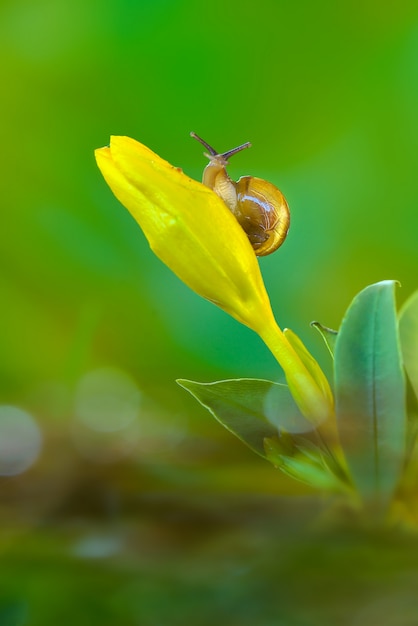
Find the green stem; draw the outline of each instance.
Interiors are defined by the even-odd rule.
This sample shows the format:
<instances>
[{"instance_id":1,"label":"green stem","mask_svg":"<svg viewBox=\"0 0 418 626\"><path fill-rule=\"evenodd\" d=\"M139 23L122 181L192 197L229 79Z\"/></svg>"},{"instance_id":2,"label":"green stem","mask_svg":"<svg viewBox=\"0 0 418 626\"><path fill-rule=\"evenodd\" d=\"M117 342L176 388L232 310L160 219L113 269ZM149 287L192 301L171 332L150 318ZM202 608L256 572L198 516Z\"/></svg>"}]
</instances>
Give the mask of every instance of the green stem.
<instances>
[{"instance_id":1,"label":"green stem","mask_svg":"<svg viewBox=\"0 0 418 626\"><path fill-rule=\"evenodd\" d=\"M261 328L257 329L258 333L279 363L284 371L289 388L295 400L303 415L310 421L318 424L333 416L333 407L329 399L314 379L273 318L268 321L264 319Z\"/></svg>"},{"instance_id":2,"label":"green stem","mask_svg":"<svg viewBox=\"0 0 418 626\"><path fill-rule=\"evenodd\" d=\"M334 461L341 469L347 480L347 485L353 490L353 485L343 450L340 444L333 403L332 394L328 395L319 385L308 370L273 318L267 322L263 320L263 326L257 330L258 333L277 360L284 371L289 388L296 403L304 416L310 421L316 425L316 431L328 453Z\"/></svg>"}]
</instances>

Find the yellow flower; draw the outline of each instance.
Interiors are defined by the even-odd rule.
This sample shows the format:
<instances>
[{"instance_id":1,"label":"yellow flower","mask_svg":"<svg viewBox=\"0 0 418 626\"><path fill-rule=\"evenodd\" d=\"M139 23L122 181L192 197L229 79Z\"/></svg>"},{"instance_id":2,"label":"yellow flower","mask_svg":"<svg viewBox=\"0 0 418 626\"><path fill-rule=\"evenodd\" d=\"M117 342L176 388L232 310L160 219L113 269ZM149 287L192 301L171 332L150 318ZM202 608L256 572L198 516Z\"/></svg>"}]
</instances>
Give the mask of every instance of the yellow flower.
<instances>
[{"instance_id":1,"label":"yellow flower","mask_svg":"<svg viewBox=\"0 0 418 626\"><path fill-rule=\"evenodd\" d=\"M239 321L252 329L262 337L283 368L290 388L302 412L311 420L317 422L327 418L332 412L332 396L327 382L318 365L307 364L305 354L300 353L295 342L291 344L276 324L255 254L241 226L222 200L210 189L189 177L140 143L130 138L113 136L109 146L95 151L97 163L106 181L119 201L128 209L143 231L153 251L178 277L197 293L216 304Z\"/></svg>"},{"instance_id":2,"label":"yellow flower","mask_svg":"<svg viewBox=\"0 0 418 626\"><path fill-rule=\"evenodd\" d=\"M153 251L179 278L200 295L221 307L241 322L250 326L254 317L260 314L268 299L257 261L246 235L224 203L214 192L200 183L189 178L179 169L169 164L143 145L127 137L112 137L110 147L96 150L96 159L104 177L117 198L130 212L141 227Z\"/></svg>"}]
</instances>

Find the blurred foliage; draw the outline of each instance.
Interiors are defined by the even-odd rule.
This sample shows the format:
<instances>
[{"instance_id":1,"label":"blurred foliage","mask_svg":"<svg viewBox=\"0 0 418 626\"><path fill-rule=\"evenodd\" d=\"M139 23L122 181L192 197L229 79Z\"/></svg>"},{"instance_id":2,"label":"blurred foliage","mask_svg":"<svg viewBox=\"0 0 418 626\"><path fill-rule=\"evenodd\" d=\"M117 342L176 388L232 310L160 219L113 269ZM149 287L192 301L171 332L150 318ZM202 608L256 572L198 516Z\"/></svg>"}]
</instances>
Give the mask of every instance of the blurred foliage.
<instances>
[{"instance_id":1,"label":"blurred foliage","mask_svg":"<svg viewBox=\"0 0 418 626\"><path fill-rule=\"evenodd\" d=\"M279 323L296 331L325 365L326 349L308 324L313 318L335 329L353 295L367 284L396 277L403 285L401 301L417 288L418 186L415 166L418 141L418 7L412 0L395 3L370 0L314 3L262 0L255 6L233 0L206 5L190 0L93 1L3 0L0 7L0 39L2 74L2 208L0 215L0 401L28 412L42 430L44 442L39 461L23 474L0 479L2 525L29 528L50 521L53 525L74 519L74 536L81 532L77 523L95 513L103 520L124 518L126 511L141 525L142 508L138 493L188 494L192 502L198 493L291 493L290 483L235 441L173 383L176 377L206 380L243 376L280 378L276 363L256 336L189 291L153 256L135 223L108 191L93 160L93 149L107 143L110 134L130 134L197 179L206 162L189 133L193 129L222 151L250 139L254 146L231 163L230 175L255 174L280 185L292 209L292 225L286 245L275 255L260 261ZM0 615L4 625L69 623L90 624L177 624L183 611L194 624L212 622L197 617L201 607L213 606L214 590L185 562L176 587L172 587L181 551L164 574L164 558L157 562L158 579L147 579L138 593L134 567L126 578L118 561L106 570L85 569L81 562L68 566L68 553L59 534L31 531L23 543L13 542L3 555L3 570L9 573ZM131 447L108 435L90 435L75 414L76 398L85 374L108 367L132 379L142 396ZM216 596L214 620L237 609L237 624L249 623L243 585L232 583ZM257 562L246 574L254 598L263 586L258 553L254 548L239 567ZM146 619L136 608L144 598L161 597L174 612L169 616L156 603ZM232 536L220 530L207 547L196 550L203 561L215 543L218 556ZM172 534L181 546L190 530L176 527ZM198 544L207 541L204 527L195 530ZM295 556L294 567L305 566L310 556ZM306 616L289 620L285 624L312 624ZM278 623L265 609L260 624ZM151 513L164 527L165 509ZM266 606L272 598L262 595L255 607ZM122 591L110 600L107 593L117 585ZM211 562L211 576L219 576L217 565ZM126 608L111 612L109 602ZM190 515L190 527L202 522ZM278 526L283 509L274 512ZM235 508L227 497L222 506ZM246 508L242 520L252 519Z\"/></svg>"}]
</instances>

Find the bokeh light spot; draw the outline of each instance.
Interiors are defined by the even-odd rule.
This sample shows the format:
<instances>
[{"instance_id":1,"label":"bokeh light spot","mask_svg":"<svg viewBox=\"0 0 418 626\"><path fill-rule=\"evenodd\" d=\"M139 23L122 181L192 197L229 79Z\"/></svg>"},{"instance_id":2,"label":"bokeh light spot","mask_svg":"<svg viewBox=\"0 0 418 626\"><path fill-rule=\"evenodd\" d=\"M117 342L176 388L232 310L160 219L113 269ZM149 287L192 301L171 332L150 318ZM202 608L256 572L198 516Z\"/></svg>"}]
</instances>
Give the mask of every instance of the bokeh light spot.
<instances>
[{"instance_id":1,"label":"bokeh light spot","mask_svg":"<svg viewBox=\"0 0 418 626\"><path fill-rule=\"evenodd\" d=\"M79 421L92 430L99 432L115 432L126 428L137 418L141 399L141 393L133 379L126 373L119 369L113 368L101 368L86 374L80 381L76 392L75 409L75 414Z\"/></svg>"},{"instance_id":2,"label":"bokeh light spot","mask_svg":"<svg viewBox=\"0 0 418 626\"><path fill-rule=\"evenodd\" d=\"M82 538L76 543L73 549L73 552L77 557L87 559L99 559L111 557L121 552L123 545L121 538L115 535L95 535Z\"/></svg>"},{"instance_id":3,"label":"bokeh light spot","mask_svg":"<svg viewBox=\"0 0 418 626\"><path fill-rule=\"evenodd\" d=\"M306 420L301 414L291 394L287 391L283 392L283 387L272 386L266 395L264 401L264 413L269 422L274 425L280 430L284 430L290 433L301 433L310 431L313 427L311 423Z\"/></svg>"},{"instance_id":4,"label":"bokeh light spot","mask_svg":"<svg viewBox=\"0 0 418 626\"><path fill-rule=\"evenodd\" d=\"M24 411L16 407L7 405L0 405L0 475L5 476L11 476L20 474L29 468L36 460L40 452L42 444L42 434L37 424L31 415Z\"/></svg>"}]
</instances>

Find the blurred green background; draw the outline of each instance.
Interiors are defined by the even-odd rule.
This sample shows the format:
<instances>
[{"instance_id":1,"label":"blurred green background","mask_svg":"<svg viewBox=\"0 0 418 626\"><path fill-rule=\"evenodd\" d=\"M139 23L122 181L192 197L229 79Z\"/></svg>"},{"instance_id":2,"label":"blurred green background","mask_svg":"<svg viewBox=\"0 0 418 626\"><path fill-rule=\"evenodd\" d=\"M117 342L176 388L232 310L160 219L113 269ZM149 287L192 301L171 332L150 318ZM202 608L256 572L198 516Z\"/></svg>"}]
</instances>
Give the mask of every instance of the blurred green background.
<instances>
[{"instance_id":1,"label":"blurred green background","mask_svg":"<svg viewBox=\"0 0 418 626\"><path fill-rule=\"evenodd\" d=\"M205 381L242 376L281 378L276 362L256 336L189 290L152 255L136 223L112 196L94 163L93 150L108 143L110 133L133 136L198 180L205 165L202 148L188 136L192 129L221 151L250 140L254 146L231 161L230 176L255 175L274 181L286 195L293 215L289 238L279 252L260 261L278 323L296 330L326 369L331 367L319 337L308 326L312 319L336 328L354 293L374 281L396 278L401 282L400 303L418 287L418 113L418 8L415 1L275 2L132 0L3 0L0 6L2 171L0 227L0 507L1 523L0 626L71 624L147 625L196 624L314 624L392 623L390 615L409 603L408 585L390 597L388 579L383 606L374 568L359 597L353 580L333 598L312 594L312 582L320 570L325 587L341 569L338 560L327 562L318 539L302 539L312 552L291 552L301 517L311 519L313 504L303 487L295 486L230 436L173 381L178 377ZM364 553L359 546L351 554L353 570ZM309 573L301 582L298 566ZM286 582L278 596L277 581Z\"/></svg>"}]
</instances>

